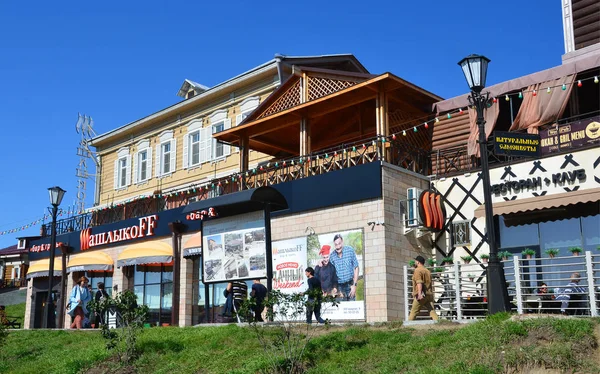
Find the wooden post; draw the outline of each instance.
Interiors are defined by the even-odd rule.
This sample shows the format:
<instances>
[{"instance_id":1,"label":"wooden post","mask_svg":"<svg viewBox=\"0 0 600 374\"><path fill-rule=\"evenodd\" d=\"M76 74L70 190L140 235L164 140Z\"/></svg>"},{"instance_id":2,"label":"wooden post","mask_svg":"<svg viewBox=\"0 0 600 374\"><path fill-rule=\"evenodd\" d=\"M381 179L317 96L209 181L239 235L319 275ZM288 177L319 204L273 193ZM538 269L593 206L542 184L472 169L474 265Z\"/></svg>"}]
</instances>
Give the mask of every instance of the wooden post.
<instances>
[{"instance_id":1,"label":"wooden post","mask_svg":"<svg viewBox=\"0 0 600 374\"><path fill-rule=\"evenodd\" d=\"M172 307L171 326L178 326L179 322L179 310L180 288L180 275L181 253L180 249L181 245L181 235L185 228L185 224L178 222L170 222L168 226L172 233L173 263L173 279L172 302Z\"/></svg>"},{"instance_id":2,"label":"wooden post","mask_svg":"<svg viewBox=\"0 0 600 374\"><path fill-rule=\"evenodd\" d=\"M240 173L244 173L248 171L249 165L249 136L244 134L240 139ZM242 176L242 179L239 180L240 184L239 189L240 191L244 189L245 183L245 176Z\"/></svg>"}]
</instances>

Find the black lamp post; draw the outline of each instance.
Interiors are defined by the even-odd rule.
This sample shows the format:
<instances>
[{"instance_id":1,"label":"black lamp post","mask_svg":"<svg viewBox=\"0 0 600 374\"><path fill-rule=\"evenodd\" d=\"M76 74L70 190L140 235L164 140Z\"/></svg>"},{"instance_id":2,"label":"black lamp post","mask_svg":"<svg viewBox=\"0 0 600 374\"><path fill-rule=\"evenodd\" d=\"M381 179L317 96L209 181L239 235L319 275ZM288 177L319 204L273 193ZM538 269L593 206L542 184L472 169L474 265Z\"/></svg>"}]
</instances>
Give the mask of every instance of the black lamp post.
<instances>
[{"instance_id":1,"label":"black lamp post","mask_svg":"<svg viewBox=\"0 0 600 374\"><path fill-rule=\"evenodd\" d=\"M487 271L487 285L488 313L492 314L510 310L510 306L503 267L499 260L495 231L491 193L488 159L487 137L485 133L484 111L487 107L489 98L489 92L481 93L486 83L487 68L490 60L484 56L478 55L469 55L458 63L464 74L471 91L468 102L476 108L477 115L476 122L478 128L481 166L485 211L487 237L489 246L490 256Z\"/></svg>"},{"instance_id":2,"label":"black lamp post","mask_svg":"<svg viewBox=\"0 0 600 374\"><path fill-rule=\"evenodd\" d=\"M52 295L54 275L54 264L56 241L56 224L58 208L66 191L57 186L48 189L52 208L51 239L49 254L48 293L44 313L44 328L54 328L56 319L55 316L55 312Z\"/></svg>"}]
</instances>

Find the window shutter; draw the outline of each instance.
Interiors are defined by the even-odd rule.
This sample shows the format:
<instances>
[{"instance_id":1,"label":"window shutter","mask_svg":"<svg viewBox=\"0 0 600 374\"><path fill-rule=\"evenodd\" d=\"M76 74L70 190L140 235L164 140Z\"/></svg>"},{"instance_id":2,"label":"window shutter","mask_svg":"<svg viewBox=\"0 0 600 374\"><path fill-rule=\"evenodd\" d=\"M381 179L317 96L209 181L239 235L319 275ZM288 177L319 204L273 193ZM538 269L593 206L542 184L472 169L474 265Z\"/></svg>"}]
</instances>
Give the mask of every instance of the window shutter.
<instances>
[{"instance_id":1,"label":"window shutter","mask_svg":"<svg viewBox=\"0 0 600 374\"><path fill-rule=\"evenodd\" d=\"M147 150L147 164L146 162L147 174L146 172L147 179L150 179L152 176L152 161L153 163L152 155L152 151L151 147L148 147Z\"/></svg>"},{"instance_id":2,"label":"window shutter","mask_svg":"<svg viewBox=\"0 0 600 374\"><path fill-rule=\"evenodd\" d=\"M126 186L129 186L131 183L131 167L132 169L131 155L128 155L126 158Z\"/></svg>"},{"instance_id":3,"label":"window shutter","mask_svg":"<svg viewBox=\"0 0 600 374\"><path fill-rule=\"evenodd\" d=\"M223 155L226 156L230 155L231 153L231 146L228 144L223 143ZM224 124L224 131L231 128L231 119L225 119Z\"/></svg>"},{"instance_id":4,"label":"window shutter","mask_svg":"<svg viewBox=\"0 0 600 374\"><path fill-rule=\"evenodd\" d=\"M189 133L184 135L183 140L183 169L187 169L189 164L189 157L188 150L190 138L190 134Z\"/></svg>"},{"instance_id":5,"label":"window shutter","mask_svg":"<svg viewBox=\"0 0 600 374\"><path fill-rule=\"evenodd\" d=\"M133 175L133 183L136 184L138 183L138 176L139 158L140 152L136 153L134 158L132 158L131 169L132 167Z\"/></svg>"},{"instance_id":6,"label":"window shutter","mask_svg":"<svg viewBox=\"0 0 600 374\"><path fill-rule=\"evenodd\" d=\"M119 176L118 163L119 161L117 157L117 160L114 161L114 189L118 189L119 187Z\"/></svg>"},{"instance_id":7,"label":"window shutter","mask_svg":"<svg viewBox=\"0 0 600 374\"><path fill-rule=\"evenodd\" d=\"M234 125L239 126L242 120L242 114L238 114L236 117L236 124Z\"/></svg>"},{"instance_id":8,"label":"window shutter","mask_svg":"<svg viewBox=\"0 0 600 374\"><path fill-rule=\"evenodd\" d=\"M200 155L201 163L209 162L212 157L212 126L209 126L202 129L200 135Z\"/></svg>"},{"instance_id":9,"label":"window shutter","mask_svg":"<svg viewBox=\"0 0 600 374\"><path fill-rule=\"evenodd\" d=\"M171 141L171 145L170 164L170 168L169 172L173 173L176 169L176 144L177 146L176 138L173 138Z\"/></svg>"},{"instance_id":10,"label":"window shutter","mask_svg":"<svg viewBox=\"0 0 600 374\"><path fill-rule=\"evenodd\" d=\"M161 146L160 141L156 146L156 156L155 154L156 160L156 176L159 177L162 175L161 162Z\"/></svg>"}]
</instances>

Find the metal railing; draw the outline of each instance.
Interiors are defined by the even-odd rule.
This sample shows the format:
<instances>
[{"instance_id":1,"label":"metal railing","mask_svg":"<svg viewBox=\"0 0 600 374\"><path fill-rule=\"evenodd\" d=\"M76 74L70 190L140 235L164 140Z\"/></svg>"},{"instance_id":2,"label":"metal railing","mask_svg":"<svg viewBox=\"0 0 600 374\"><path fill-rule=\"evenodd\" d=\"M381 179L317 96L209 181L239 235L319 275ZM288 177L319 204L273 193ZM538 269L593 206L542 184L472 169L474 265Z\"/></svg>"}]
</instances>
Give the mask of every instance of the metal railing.
<instances>
[{"instance_id":1,"label":"metal railing","mask_svg":"<svg viewBox=\"0 0 600 374\"><path fill-rule=\"evenodd\" d=\"M25 287L27 283L25 278L19 278L17 279L3 279L0 283L0 288L16 288Z\"/></svg>"},{"instance_id":2,"label":"metal railing","mask_svg":"<svg viewBox=\"0 0 600 374\"><path fill-rule=\"evenodd\" d=\"M584 255L549 258L539 258L525 259L515 256L503 261L507 286L512 312L520 314L536 313L594 317L599 316L600 302L600 255L587 251ZM486 263L465 264L458 263L451 265L430 267L434 286L434 304L436 312L441 319L458 320L484 318L487 314L487 304ZM413 301L412 294L412 269L404 265L405 285L405 319L408 320ZM576 272L581 277L578 284L572 283L572 276ZM416 319L430 319L423 309ZM546 293L542 288L542 282L547 285Z\"/></svg>"},{"instance_id":3,"label":"metal railing","mask_svg":"<svg viewBox=\"0 0 600 374\"><path fill-rule=\"evenodd\" d=\"M156 191L154 195L126 203L112 205L106 208L63 219L57 222L57 235L65 233L155 213L187 205L191 196L198 200L204 200L231 193L310 177L374 162L385 161L408 170L426 175L430 174L431 166L428 151L411 144L388 137L379 136L342 144L301 157L273 160L253 169L206 181L201 184L186 187L186 191ZM49 224L42 225L40 235L50 236Z\"/></svg>"}]
</instances>

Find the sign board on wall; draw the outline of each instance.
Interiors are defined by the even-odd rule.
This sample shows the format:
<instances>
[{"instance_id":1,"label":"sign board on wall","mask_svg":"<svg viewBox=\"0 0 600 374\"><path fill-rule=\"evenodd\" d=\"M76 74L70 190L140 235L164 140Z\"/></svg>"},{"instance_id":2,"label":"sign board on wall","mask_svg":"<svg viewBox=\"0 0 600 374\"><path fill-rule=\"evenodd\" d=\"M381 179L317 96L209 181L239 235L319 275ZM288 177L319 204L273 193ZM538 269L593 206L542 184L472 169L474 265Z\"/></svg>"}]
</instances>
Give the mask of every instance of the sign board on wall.
<instances>
[{"instance_id":1,"label":"sign board on wall","mask_svg":"<svg viewBox=\"0 0 600 374\"><path fill-rule=\"evenodd\" d=\"M202 244L203 279L204 283L212 283L245 279L266 278L267 273L266 264L266 253L264 219L264 213L260 211L209 221L205 221L202 228L203 246Z\"/></svg>"},{"instance_id":2,"label":"sign board on wall","mask_svg":"<svg viewBox=\"0 0 600 374\"><path fill-rule=\"evenodd\" d=\"M596 116L588 119L572 122L567 124L555 125L540 131L542 155L556 152L563 150L585 146L589 144L600 143L600 116Z\"/></svg>"},{"instance_id":3,"label":"sign board on wall","mask_svg":"<svg viewBox=\"0 0 600 374\"><path fill-rule=\"evenodd\" d=\"M541 155L540 136L536 134L530 134L495 131L494 134L494 154L498 155L532 157L538 157Z\"/></svg>"},{"instance_id":4,"label":"sign board on wall","mask_svg":"<svg viewBox=\"0 0 600 374\"><path fill-rule=\"evenodd\" d=\"M340 304L336 307L326 304L322 305L321 316L333 320L365 320L364 283L363 273L364 269L364 238L362 229L353 230L316 235L273 242L272 248L273 256L273 288L285 293L295 293L307 291L307 283L305 271L307 266L313 267L325 293L337 298ZM343 285L338 281L352 279L353 268L356 263L358 267L358 285L353 298L348 295L352 281ZM331 261L331 256L337 256L336 247L340 248L344 261ZM337 278L337 287L332 289L334 281L332 274ZM349 279L339 279L338 274ZM339 234L342 238L335 238Z\"/></svg>"}]
</instances>

